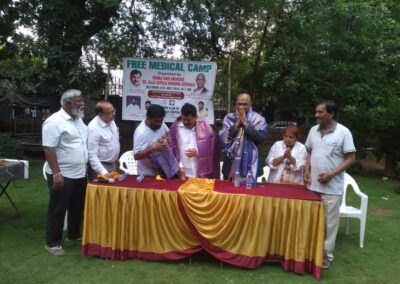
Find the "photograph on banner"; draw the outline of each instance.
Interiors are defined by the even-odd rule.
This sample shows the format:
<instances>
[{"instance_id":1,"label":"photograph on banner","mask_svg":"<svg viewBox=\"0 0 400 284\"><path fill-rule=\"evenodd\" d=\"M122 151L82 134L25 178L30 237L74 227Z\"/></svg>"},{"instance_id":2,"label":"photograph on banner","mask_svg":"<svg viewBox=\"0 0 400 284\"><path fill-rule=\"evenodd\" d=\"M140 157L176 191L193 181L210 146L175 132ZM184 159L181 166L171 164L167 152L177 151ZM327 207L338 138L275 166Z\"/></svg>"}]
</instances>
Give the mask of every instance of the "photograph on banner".
<instances>
[{"instance_id":1,"label":"photograph on banner","mask_svg":"<svg viewBox=\"0 0 400 284\"><path fill-rule=\"evenodd\" d=\"M124 58L123 63L123 81L122 118L124 120L142 121L146 116L147 108L152 104L158 104L164 107L166 111L165 122L172 122L179 116L181 107L187 102L192 104L196 107L199 116L207 119L209 123L214 124L214 110L212 98L214 91L217 68L216 62L182 61L175 60L153 59Z\"/></svg>"}]
</instances>

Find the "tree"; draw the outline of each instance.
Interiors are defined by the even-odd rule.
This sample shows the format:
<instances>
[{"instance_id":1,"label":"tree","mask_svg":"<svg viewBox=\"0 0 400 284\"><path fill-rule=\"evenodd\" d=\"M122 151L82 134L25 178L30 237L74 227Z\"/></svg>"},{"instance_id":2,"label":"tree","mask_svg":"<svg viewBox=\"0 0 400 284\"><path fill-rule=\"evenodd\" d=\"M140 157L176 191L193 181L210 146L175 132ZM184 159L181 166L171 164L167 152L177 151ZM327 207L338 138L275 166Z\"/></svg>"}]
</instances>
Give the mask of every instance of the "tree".
<instances>
[{"instance_id":1,"label":"tree","mask_svg":"<svg viewBox=\"0 0 400 284\"><path fill-rule=\"evenodd\" d=\"M46 70L43 71L41 89L48 97L51 111L56 111L59 107L59 99L62 92L69 88L78 88L87 91L93 86L91 80L93 76L97 77L99 67L84 65L82 61L82 49L88 45L91 38L101 31L111 25L111 18L117 17L117 10L121 0L109 0L105 1L87 0L81 0L77 1L69 0L23 0L19 2L18 8L20 12L22 25L31 27L36 37L35 42L36 47L35 52L37 56L44 59L46 63ZM85 90L84 86L89 87Z\"/></svg>"},{"instance_id":2,"label":"tree","mask_svg":"<svg viewBox=\"0 0 400 284\"><path fill-rule=\"evenodd\" d=\"M399 98L399 53L400 49L399 32L399 23L392 17L392 13L385 4L379 1L301 1L277 23L273 38L275 42L273 47L269 52L269 57L265 59L268 63L264 81L276 101L278 110L299 110L298 115L307 122L307 116L312 113L316 101L322 98L335 99L343 109L341 120L348 124L354 135L359 149L376 140L380 150L386 152L386 162L390 161L398 144L398 137L400 126L392 107Z\"/></svg>"}]
</instances>

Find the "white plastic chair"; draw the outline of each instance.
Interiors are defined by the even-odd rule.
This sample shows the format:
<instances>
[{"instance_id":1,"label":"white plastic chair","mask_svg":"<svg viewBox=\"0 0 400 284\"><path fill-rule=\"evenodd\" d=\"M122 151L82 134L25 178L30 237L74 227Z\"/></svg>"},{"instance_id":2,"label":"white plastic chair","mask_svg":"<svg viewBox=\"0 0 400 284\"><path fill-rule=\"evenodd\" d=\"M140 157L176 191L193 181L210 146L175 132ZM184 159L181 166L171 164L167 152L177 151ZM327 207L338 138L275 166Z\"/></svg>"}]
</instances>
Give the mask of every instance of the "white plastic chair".
<instances>
[{"instance_id":1,"label":"white plastic chair","mask_svg":"<svg viewBox=\"0 0 400 284\"><path fill-rule=\"evenodd\" d=\"M126 174L131 175L137 175L137 162L134 158L134 155L132 150L130 151L128 151L122 154L119 160L120 162L120 170L124 171Z\"/></svg>"},{"instance_id":2,"label":"white plastic chair","mask_svg":"<svg viewBox=\"0 0 400 284\"><path fill-rule=\"evenodd\" d=\"M68 212L67 210L65 215L64 222L63 230L66 231L67 229L67 224ZM43 174L44 179L47 181L47 177L45 169L46 167L47 161L46 161L43 166L42 172Z\"/></svg>"},{"instance_id":3,"label":"white plastic chair","mask_svg":"<svg viewBox=\"0 0 400 284\"><path fill-rule=\"evenodd\" d=\"M223 164L222 160L220 163L220 180L223 180L224 179L223 176L222 170Z\"/></svg>"},{"instance_id":4,"label":"white plastic chair","mask_svg":"<svg viewBox=\"0 0 400 284\"><path fill-rule=\"evenodd\" d=\"M346 227L345 231L348 236L350 229L349 218L358 218L360 221L360 247L363 248L364 239L366 222L368 201L368 196L361 192L357 184L353 178L349 174L345 173L344 176L344 188L340 210L340 217L346 217ZM360 208L356 208L351 206L346 206L346 197L347 189L349 185L353 188L354 193L361 198L361 204Z\"/></svg>"},{"instance_id":5,"label":"white plastic chair","mask_svg":"<svg viewBox=\"0 0 400 284\"><path fill-rule=\"evenodd\" d=\"M268 177L269 177L270 170L269 165L268 167L267 165L263 167L263 175L261 175L261 176L257 178L257 183L266 182L268 181ZM266 180L263 180L264 179Z\"/></svg>"}]
</instances>

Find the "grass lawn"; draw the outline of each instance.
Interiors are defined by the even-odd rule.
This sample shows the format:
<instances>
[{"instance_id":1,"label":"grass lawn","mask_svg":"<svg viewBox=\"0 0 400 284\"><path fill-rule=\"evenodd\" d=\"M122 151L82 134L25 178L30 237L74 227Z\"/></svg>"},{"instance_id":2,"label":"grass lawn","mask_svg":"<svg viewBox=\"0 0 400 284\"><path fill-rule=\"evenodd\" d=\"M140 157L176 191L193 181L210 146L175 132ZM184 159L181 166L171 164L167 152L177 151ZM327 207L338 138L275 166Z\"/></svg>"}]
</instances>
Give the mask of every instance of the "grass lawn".
<instances>
[{"instance_id":1,"label":"grass lawn","mask_svg":"<svg viewBox=\"0 0 400 284\"><path fill-rule=\"evenodd\" d=\"M17 218L10 218L15 212L4 195L0 200L0 283L172 283L313 283L318 282L310 275L301 276L282 270L278 263L266 263L256 270L247 270L225 264L222 270L218 261L206 253L199 253L193 257L192 265L188 266L188 260L167 263L138 261L137 260L115 261L103 260L96 257L80 257L80 245L64 241L65 255L60 257L51 256L44 248L44 240L48 193L46 185L41 173L41 163L34 161L31 165L31 179L27 181L17 181L16 186L10 185L8 191L24 216ZM354 176L361 190L369 196L369 202L364 249L359 249L359 224L357 220L351 222L350 236L345 235L343 219L340 227L336 244L335 261L329 270L323 272L321 282L336 283L399 283L400 273L399 243L400 239L400 195L395 193L394 189L400 186L400 181L383 181L374 177ZM358 205L358 199L354 198L352 204Z\"/></svg>"}]
</instances>

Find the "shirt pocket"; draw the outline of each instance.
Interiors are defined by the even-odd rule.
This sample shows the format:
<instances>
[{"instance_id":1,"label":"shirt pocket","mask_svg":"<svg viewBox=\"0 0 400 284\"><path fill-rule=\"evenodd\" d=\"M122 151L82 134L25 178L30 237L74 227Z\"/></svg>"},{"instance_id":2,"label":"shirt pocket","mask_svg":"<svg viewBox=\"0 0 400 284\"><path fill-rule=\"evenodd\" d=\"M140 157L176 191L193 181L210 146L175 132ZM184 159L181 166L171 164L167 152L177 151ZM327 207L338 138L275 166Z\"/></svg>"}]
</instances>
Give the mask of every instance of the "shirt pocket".
<instances>
[{"instance_id":1,"label":"shirt pocket","mask_svg":"<svg viewBox=\"0 0 400 284\"><path fill-rule=\"evenodd\" d=\"M330 141L325 141L326 148L327 150L326 154L331 155L329 156L334 156L336 154L338 147L338 143Z\"/></svg>"},{"instance_id":2,"label":"shirt pocket","mask_svg":"<svg viewBox=\"0 0 400 284\"><path fill-rule=\"evenodd\" d=\"M105 145L109 145L109 143L110 143L112 139L111 135L101 135L101 137L99 141L99 144L105 146Z\"/></svg>"}]
</instances>

